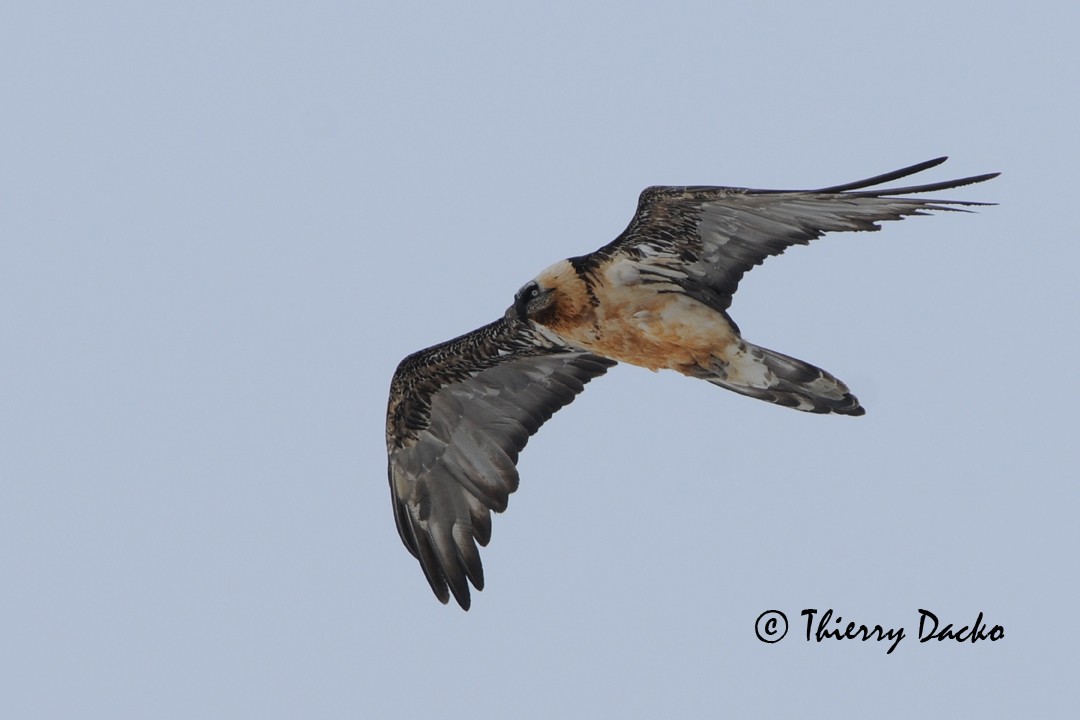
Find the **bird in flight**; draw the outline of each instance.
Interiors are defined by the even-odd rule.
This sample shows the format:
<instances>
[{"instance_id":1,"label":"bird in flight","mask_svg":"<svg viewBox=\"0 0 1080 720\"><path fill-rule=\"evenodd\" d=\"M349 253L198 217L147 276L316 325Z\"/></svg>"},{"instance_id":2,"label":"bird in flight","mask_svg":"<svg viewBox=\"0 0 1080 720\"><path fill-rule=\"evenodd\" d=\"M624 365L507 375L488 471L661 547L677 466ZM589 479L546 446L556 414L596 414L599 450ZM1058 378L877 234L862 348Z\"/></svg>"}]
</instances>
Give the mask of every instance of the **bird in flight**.
<instances>
[{"instance_id":1,"label":"bird in flight","mask_svg":"<svg viewBox=\"0 0 1080 720\"><path fill-rule=\"evenodd\" d=\"M471 604L469 584L482 591L484 578L478 547L489 544L492 512L503 512L519 481L515 462L530 437L558 410L571 402L587 383L621 361L655 370L667 368L747 396L807 412L862 415L865 411L844 383L819 367L748 342L727 312L741 277L754 266L796 244L806 244L828 232L878 230L878 222L989 203L911 198L905 196L975 184L996 177L998 173L892 189L879 186L942 164L943 157L863 180L814 190L796 191L700 186L646 188L627 228L614 240L593 253L558 261L522 287L502 317L472 332L407 356L399 365L391 383L386 426L389 480L397 529L404 544L420 564L433 592L445 604L452 595L465 611Z\"/></svg>"}]
</instances>

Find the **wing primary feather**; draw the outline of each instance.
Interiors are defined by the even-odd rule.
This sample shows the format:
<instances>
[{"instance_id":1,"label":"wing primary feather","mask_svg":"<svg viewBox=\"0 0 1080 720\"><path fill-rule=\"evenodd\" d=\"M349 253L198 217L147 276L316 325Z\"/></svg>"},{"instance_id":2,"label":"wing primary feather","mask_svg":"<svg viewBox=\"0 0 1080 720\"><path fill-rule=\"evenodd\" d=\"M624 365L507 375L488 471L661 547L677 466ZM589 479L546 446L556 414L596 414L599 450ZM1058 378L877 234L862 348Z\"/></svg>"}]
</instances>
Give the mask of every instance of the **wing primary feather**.
<instances>
[{"instance_id":1,"label":"wing primary feather","mask_svg":"<svg viewBox=\"0 0 1080 720\"><path fill-rule=\"evenodd\" d=\"M466 499L468 504L474 537L479 545L483 547L489 543L491 534L491 512L487 505L474 496L467 496Z\"/></svg>"},{"instance_id":2,"label":"wing primary feather","mask_svg":"<svg viewBox=\"0 0 1080 720\"><path fill-rule=\"evenodd\" d=\"M937 166L945 162L949 157L943 156L869 178L809 191L817 193L831 193L844 192L878 185L912 175Z\"/></svg>"},{"instance_id":3,"label":"wing primary feather","mask_svg":"<svg viewBox=\"0 0 1080 720\"><path fill-rule=\"evenodd\" d=\"M1000 173L995 172L953 180L923 185L884 189L876 191L869 191L845 193L845 195L852 197L870 197L893 196L930 192L956 188L986 181L998 177ZM987 202L936 200L932 203L974 206L986 206L996 204Z\"/></svg>"},{"instance_id":4,"label":"wing primary feather","mask_svg":"<svg viewBox=\"0 0 1080 720\"><path fill-rule=\"evenodd\" d=\"M484 589L484 577L482 565L477 547L473 540L473 533L463 526L457 524L453 531L456 547L463 564L466 575L479 592ZM465 589L468 592L467 585Z\"/></svg>"},{"instance_id":5,"label":"wing primary feather","mask_svg":"<svg viewBox=\"0 0 1080 720\"><path fill-rule=\"evenodd\" d=\"M424 534L416 535L418 542L418 559L429 585L439 601L444 604L448 604L450 595L444 573L436 575L435 569L441 567L441 563L430 539Z\"/></svg>"},{"instance_id":6,"label":"wing primary feather","mask_svg":"<svg viewBox=\"0 0 1080 720\"><path fill-rule=\"evenodd\" d=\"M395 495L393 498L393 503L395 518L395 522L400 536L407 549L415 558L420 559L418 544L408 511L403 501Z\"/></svg>"},{"instance_id":7,"label":"wing primary feather","mask_svg":"<svg viewBox=\"0 0 1080 720\"><path fill-rule=\"evenodd\" d=\"M442 571L442 575L456 601L464 610L468 610L471 604L471 597L468 582L468 570L454 527L447 527L440 525L433 529L434 551L438 564ZM471 544L473 538L469 537L467 542ZM482 570L478 576L482 578ZM476 561L480 562L477 554Z\"/></svg>"}]
</instances>

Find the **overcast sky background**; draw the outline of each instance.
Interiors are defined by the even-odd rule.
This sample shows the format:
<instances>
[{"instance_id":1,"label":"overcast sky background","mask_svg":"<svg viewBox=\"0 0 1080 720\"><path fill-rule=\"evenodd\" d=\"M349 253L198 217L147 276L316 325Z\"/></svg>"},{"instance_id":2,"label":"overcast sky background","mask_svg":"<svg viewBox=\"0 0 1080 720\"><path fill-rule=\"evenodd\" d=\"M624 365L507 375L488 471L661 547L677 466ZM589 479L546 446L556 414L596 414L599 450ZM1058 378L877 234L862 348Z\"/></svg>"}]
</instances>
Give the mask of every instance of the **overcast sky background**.
<instances>
[{"instance_id":1,"label":"overcast sky background","mask_svg":"<svg viewBox=\"0 0 1080 720\"><path fill-rule=\"evenodd\" d=\"M1076 195L1080 10L1075 3L626 3L561 5L358 3L5 3L0 9L0 710L3 718L588 717L1072 717L1077 704L1078 314ZM749 340L823 366L848 383L869 411L864 418L808 416L674 375L620 365L546 425L521 456L522 483L483 554L488 583L468 613L438 604L395 532L387 486L383 430L388 381L402 356L495 319L520 285L557 259L594 250L623 230L642 188L653 183L812 188L861 178L947 153L953 158L926 181L1002 170L994 182L941 194L1000 206L889 224L882 232L833 235L768 262L745 279L731 312ZM806 642L802 608L828 609L855 622L905 628L908 636L890 656L881 642ZM917 643L918 608L965 626L980 613L1007 633L999 643ZM787 612L791 631L774 646L756 639L753 620L769 608Z\"/></svg>"}]
</instances>

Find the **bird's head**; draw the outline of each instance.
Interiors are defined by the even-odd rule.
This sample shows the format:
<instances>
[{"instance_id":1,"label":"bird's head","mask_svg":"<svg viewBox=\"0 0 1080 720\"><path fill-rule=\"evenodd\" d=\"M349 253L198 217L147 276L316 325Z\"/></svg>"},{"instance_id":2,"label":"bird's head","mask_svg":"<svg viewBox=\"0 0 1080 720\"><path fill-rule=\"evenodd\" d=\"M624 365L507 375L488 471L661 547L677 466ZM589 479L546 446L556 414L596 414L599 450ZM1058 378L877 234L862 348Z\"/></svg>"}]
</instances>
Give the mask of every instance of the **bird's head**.
<instances>
[{"instance_id":1,"label":"bird's head","mask_svg":"<svg viewBox=\"0 0 1080 720\"><path fill-rule=\"evenodd\" d=\"M506 316L508 320L514 319L521 322L527 322L531 319L537 319L545 315L555 301L555 292L550 288L541 287L537 280L527 282L515 295L514 302L506 311Z\"/></svg>"},{"instance_id":2,"label":"bird's head","mask_svg":"<svg viewBox=\"0 0 1080 720\"><path fill-rule=\"evenodd\" d=\"M506 312L506 320L516 320L522 322L532 321L552 328L559 323L577 316L588 303L587 292L584 283L571 264L564 260L551 266L542 272L533 280L527 283L516 293L514 303Z\"/></svg>"}]
</instances>

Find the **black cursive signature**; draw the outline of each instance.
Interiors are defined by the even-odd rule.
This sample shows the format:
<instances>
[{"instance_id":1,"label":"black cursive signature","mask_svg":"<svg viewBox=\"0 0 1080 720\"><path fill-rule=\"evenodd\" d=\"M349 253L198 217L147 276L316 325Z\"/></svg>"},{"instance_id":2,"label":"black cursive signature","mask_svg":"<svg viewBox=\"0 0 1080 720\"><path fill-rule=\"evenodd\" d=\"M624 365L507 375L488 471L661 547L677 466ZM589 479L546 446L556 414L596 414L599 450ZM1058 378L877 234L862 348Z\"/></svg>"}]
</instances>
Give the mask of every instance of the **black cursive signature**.
<instances>
[{"instance_id":1,"label":"black cursive signature","mask_svg":"<svg viewBox=\"0 0 1080 720\"><path fill-rule=\"evenodd\" d=\"M806 640L820 642L829 639L835 640L890 641L886 654L891 654L907 635L903 627L887 628L879 624L869 625L850 622L844 623L842 616L834 615L834 611L829 609L818 615L819 611L813 607L802 610L801 615L806 617ZM918 637L921 644L935 639L939 641L950 640L961 643L985 641L995 642L1004 638L1005 632L1003 625L989 625L985 622L983 613L979 612L973 625L964 625L958 628L951 623L943 625L938 616L929 610L919 609ZM759 629L758 638L765 642L774 643L781 639L786 631L786 617L782 633L768 632L764 637ZM759 616L759 622L770 613L778 617L784 617L779 611L770 611ZM770 616L770 622L776 622L776 618Z\"/></svg>"},{"instance_id":2,"label":"black cursive signature","mask_svg":"<svg viewBox=\"0 0 1080 720\"><path fill-rule=\"evenodd\" d=\"M843 620L841 616L834 618L838 628L829 629L828 625L833 616L833 612L831 608L823 613L818 623L814 635L818 643L827 638L839 640L848 639L858 639L864 641L872 639L879 641L888 639L893 641L886 653L891 654L898 644L906 636L903 628L885 630L881 625L874 625L872 629L864 625L857 625L853 622L849 622L841 631L839 627ZM809 608L803 610L801 614L807 617L806 634L807 642L811 639L814 617L818 610Z\"/></svg>"},{"instance_id":3,"label":"black cursive signature","mask_svg":"<svg viewBox=\"0 0 1080 720\"><path fill-rule=\"evenodd\" d=\"M997 641L1004 638L1004 628L1000 625L995 625L987 631L987 626L983 619L983 613L979 612L974 625L970 627L966 625L955 631L953 624L948 624L939 630L940 620L933 612L923 609L919 609L920 616L919 623L919 640L923 643L936 638L938 641L951 640L974 643L981 640ZM932 627L926 628L927 619L933 623Z\"/></svg>"}]
</instances>

